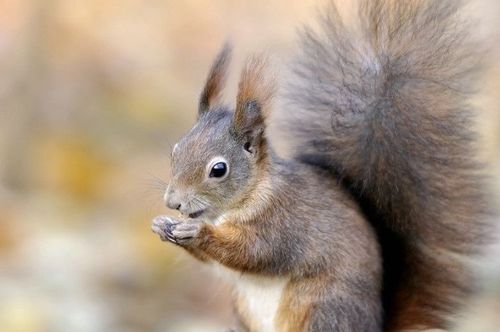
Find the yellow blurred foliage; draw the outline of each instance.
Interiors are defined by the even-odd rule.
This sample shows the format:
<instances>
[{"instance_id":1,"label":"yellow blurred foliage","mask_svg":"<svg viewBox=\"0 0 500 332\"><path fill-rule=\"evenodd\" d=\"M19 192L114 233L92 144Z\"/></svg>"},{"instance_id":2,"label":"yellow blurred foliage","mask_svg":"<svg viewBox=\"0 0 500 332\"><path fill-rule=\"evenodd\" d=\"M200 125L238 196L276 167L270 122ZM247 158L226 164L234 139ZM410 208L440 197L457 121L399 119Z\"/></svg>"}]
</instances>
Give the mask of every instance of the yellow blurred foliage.
<instances>
[{"instance_id":1,"label":"yellow blurred foliage","mask_svg":"<svg viewBox=\"0 0 500 332\"><path fill-rule=\"evenodd\" d=\"M35 142L33 163L35 163L41 186L45 190L52 191L57 193L71 195L74 199L84 201L94 200L99 198L103 181L107 176L112 168L110 161L98 151L98 147L85 137L53 134L42 138Z\"/></svg>"},{"instance_id":2,"label":"yellow blurred foliage","mask_svg":"<svg viewBox=\"0 0 500 332\"><path fill-rule=\"evenodd\" d=\"M12 227L10 223L14 218L13 213L9 207L0 205L0 254L7 251L10 248L17 242L12 231Z\"/></svg>"}]
</instances>

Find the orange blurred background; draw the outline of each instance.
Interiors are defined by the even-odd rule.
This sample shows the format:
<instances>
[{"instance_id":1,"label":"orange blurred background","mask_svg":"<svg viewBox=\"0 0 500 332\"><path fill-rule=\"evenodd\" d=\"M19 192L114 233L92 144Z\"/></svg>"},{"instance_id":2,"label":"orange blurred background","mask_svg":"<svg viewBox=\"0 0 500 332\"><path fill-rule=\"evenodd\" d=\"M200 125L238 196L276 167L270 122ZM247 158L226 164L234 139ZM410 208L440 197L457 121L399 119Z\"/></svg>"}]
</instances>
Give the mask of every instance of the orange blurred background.
<instances>
[{"instance_id":1,"label":"orange blurred background","mask_svg":"<svg viewBox=\"0 0 500 332\"><path fill-rule=\"evenodd\" d=\"M162 202L163 190L168 179L170 147L195 121L198 94L212 60L223 41L229 38L236 47L235 69L249 53L267 50L275 60L277 73L282 72L294 47L295 30L303 23L313 21L316 10L324 1L279 0L274 1L140 0L7 0L0 3L0 190L0 330L9 332L62 331L220 331L231 323L228 290L201 265L178 248L161 242L150 230L150 220L155 215L168 213ZM491 168L496 175L499 163L500 65L499 60L488 73L478 104L483 110L479 125L484 138L482 144L485 159L494 162ZM500 328L495 312L500 312L500 250L491 249L498 265L489 264L484 272L485 293L475 305L464 331L487 331L490 325ZM500 12L494 1L481 1L477 8L483 21L494 23ZM238 70L234 70L229 81L228 100L233 97ZM491 42L495 60L500 58L498 46L499 35L495 30ZM494 187L500 192L500 175Z\"/></svg>"}]
</instances>

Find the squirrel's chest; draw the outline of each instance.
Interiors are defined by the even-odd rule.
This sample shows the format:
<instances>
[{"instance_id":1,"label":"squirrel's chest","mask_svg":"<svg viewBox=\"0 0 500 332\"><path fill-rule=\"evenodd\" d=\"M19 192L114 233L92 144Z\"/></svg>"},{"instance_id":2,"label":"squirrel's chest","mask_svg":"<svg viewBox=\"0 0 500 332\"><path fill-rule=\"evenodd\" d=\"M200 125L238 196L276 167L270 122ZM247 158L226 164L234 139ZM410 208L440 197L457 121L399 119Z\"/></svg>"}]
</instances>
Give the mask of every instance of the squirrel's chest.
<instances>
[{"instance_id":1,"label":"squirrel's chest","mask_svg":"<svg viewBox=\"0 0 500 332\"><path fill-rule=\"evenodd\" d=\"M237 299L236 303L240 314L247 324L250 325L251 330L256 330L266 332L276 331L275 322L283 293L288 282L288 278L282 277L268 277L245 274L229 269L217 263L213 263L218 275L227 280L233 287L236 293Z\"/></svg>"}]
</instances>

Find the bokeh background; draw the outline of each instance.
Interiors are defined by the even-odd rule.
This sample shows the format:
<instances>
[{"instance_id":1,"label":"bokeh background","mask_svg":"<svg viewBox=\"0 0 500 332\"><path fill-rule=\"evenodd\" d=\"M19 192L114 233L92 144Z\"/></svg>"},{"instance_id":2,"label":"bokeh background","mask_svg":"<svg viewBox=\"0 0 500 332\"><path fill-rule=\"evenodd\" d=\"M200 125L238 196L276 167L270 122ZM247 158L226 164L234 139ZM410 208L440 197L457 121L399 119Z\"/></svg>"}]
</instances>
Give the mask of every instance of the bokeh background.
<instances>
[{"instance_id":1,"label":"bokeh background","mask_svg":"<svg viewBox=\"0 0 500 332\"><path fill-rule=\"evenodd\" d=\"M169 213L162 203L162 193L169 176L169 157L171 146L194 123L198 95L213 57L224 40L229 38L236 45L235 69L250 52L266 50L273 57L278 78L295 47L295 30L303 23L312 21L321 1L277 0L273 1L211 0L7 0L0 3L0 330L10 332L75 331L220 331L232 322L227 288L199 263L174 246L163 243L150 231L150 220L154 215ZM482 136L481 151L494 176L490 187L500 193L499 158L500 72L499 29L484 30L492 49L493 66L486 76L482 93L475 101L482 110L478 125ZM484 281L484 292L473 304L460 331L500 331L500 248L491 248L488 263L477 269ZM483 0L471 9L485 26L494 27L500 13L497 2ZM227 100L233 100L237 69L229 81Z\"/></svg>"}]
</instances>

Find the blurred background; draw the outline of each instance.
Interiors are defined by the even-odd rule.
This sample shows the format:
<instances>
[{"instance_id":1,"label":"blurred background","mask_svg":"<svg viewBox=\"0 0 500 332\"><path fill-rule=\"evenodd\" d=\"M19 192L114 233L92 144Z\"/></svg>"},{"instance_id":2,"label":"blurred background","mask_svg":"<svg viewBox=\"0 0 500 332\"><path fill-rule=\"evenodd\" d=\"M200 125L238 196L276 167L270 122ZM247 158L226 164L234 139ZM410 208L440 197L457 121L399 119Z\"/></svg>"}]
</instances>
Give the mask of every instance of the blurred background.
<instances>
[{"instance_id":1,"label":"blurred background","mask_svg":"<svg viewBox=\"0 0 500 332\"><path fill-rule=\"evenodd\" d=\"M169 213L162 203L163 190L168 179L170 147L194 123L198 95L212 60L224 40L229 38L235 45L236 56L227 96L232 101L238 65L250 52L267 50L276 61L275 71L279 73L293 51L296 27L311 20L322 1L164 0L7 0L0 3L0 330L9 332L68 331L220 331L231 323L228 290L200 264L179 249L161 242L150 230L150 220L155 215ZM491 185L495 192L500 192L499 160L500 150L500 60L496 60L484 82L484 92L475 101L482 110L479 123L482 153L496 176ZM484 292L471 307L462 331L500 331L500 248L491 248L489 263L478 270L484 281ZM472 9L486 25L494 25L500 13L497 2L484 0ZM500 58L497 29L490 38L495 60Z\"/></svg>"}]
</instances>

